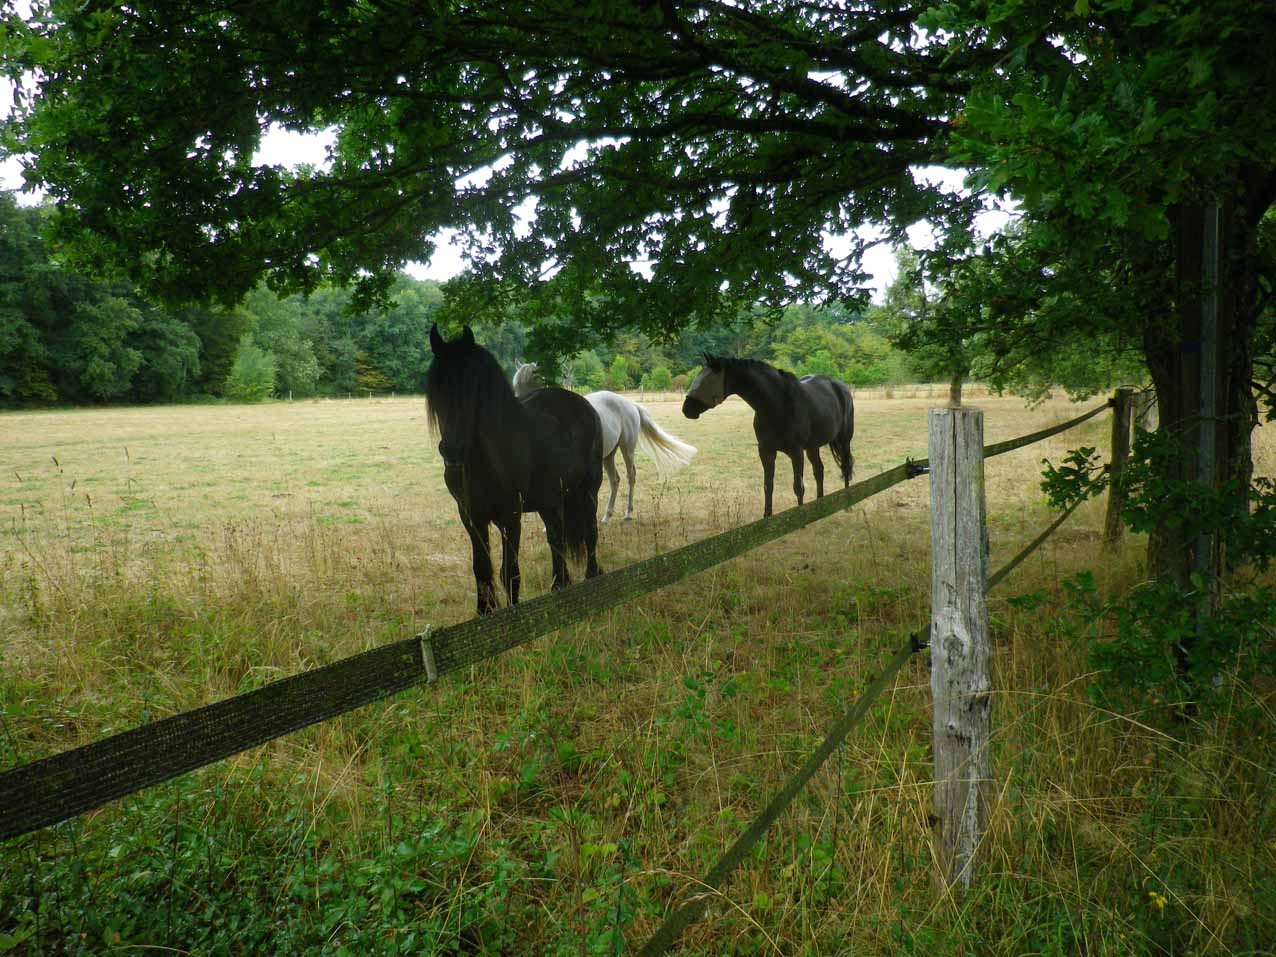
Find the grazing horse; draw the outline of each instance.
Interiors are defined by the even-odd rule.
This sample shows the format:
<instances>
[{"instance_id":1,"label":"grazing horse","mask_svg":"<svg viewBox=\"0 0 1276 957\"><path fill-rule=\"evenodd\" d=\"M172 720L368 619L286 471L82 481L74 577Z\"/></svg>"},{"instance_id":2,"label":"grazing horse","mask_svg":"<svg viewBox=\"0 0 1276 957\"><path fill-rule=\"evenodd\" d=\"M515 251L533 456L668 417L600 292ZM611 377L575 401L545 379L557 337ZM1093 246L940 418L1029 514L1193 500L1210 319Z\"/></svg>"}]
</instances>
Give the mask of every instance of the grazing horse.
<instances>
[{"instance_id":1,"label":"grazing horse","mask_svg":"<svg viewBox=\"0 0 1276 957\"><path fill-rule=\"evenodd\" d=\"M754 409L754 429L764 473L765 516L771 516L776 454L781 451L791 458L793 469L793 487L799 506L804 502L803 453L809 458L816 483L817 498L822 496L824 470L819 449L828 444L847 487L854 467L850 448L854 429L853 399L849 388L839 380L818 374L800 378L757 360L704 355L706 366L693 380L683 404L683 415L694 420L735 393Z\"/></svg>"},{"instance_id":2,"label":"grazing horse","mask_svg":"<svg viewBox=\"0 0 1276 957\"><path fill-rule=\"evenodd\" d=\"M602 521L606 524L613 514L619 483L615 459L618 450L624 459L628 484L628 502L624 520L631 521L635 512L633 502L636 471L634 460L635 447L639 446L654 460L661 475L687 465L698 450L660 428L645 408L618 394L608 391L597 391L584 396L600 416L603 433L603 462L610 481L610 496ZM513 378L513 389L520 397L543 385L535 363L525 363L520 365Z\"/></svg>"},{"instance_id":3,"label":"grazing horse","mask_svg":"<svg viewBox=\"0 0 1276 957\"><path fill-rule=\"evenodd\" d=\"M501 582L511 605L518 603L520 578L518 559L522 512L537 511L544 523L552 558L552 590L570 584L566 556L585 557L587 579L601 574L596 557L597 532L596 511L601 479L602 431L597 413L582 397L562 389L540 389L521 400L516 397L495 357L476 343L469 326L449 344L432 325L430 339L433 357L426 384L429 422L433 432L441 436L439 450L444 462L444 477L471 540L479 616L497 607L487 528L496 523L502 542Z\"/></svg>"}]
</instances>

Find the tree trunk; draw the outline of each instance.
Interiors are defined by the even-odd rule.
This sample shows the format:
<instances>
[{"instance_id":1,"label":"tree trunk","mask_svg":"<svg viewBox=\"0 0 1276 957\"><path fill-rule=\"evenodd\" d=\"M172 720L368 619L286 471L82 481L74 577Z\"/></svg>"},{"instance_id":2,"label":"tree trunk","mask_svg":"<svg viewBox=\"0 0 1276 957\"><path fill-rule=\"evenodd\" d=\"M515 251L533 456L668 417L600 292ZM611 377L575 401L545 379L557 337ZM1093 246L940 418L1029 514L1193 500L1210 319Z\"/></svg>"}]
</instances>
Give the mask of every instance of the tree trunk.
<instances>
[{"instance_id":1,"label":"tree trunk","mask_svg":"<svg viewBox=\"0 0 1276 957\"><path fill-rule=\"evenodd\" d=\"M962 392L965 376L963 372L957 372L952 375L949 386L949 406L953 408L959 408L962 404Z\"/></svg>"},{"instance_id":2,"label":"tree trunk","mask_svg":"<svg viewBox=\"0 0 1276 957\"><path fill-rule=\"evenodd\" d=\"M1206 219L1203 207L1183 207L1175 211L1175 267L1174 292L1178 313L1177 334L1151 323L1145 331L1145 353L1156 389L1161 431L1180 440L1185 456L1171 467L1167 479L1207 482L1213 489L1235 489L1234 504L1238 512L1248 508L1248 490L1253 475L1252 433L1258 421L1258 406L1252 390L1253 362L1252 350L1259 312L1259 289L1257 280L1258 224L1271 202L1272 189L1261 198L1251 198L1248 204L1225 202L1220 210L1217 303L1214 336L1217 352L1214 395L1202 394L1202 349L1209 349L1202 337L1202 307L1210 293L1203 254ZM1185 591L1193 590L1193 575L1203 575L1211 584L1200 608L1207 615L1228 561L1227 536L1232 523L1224 521L1216 533L1191 539L1167 515L1151 533L1148 546L1149 568L1158 580L1173 582ZM1185 675L1193 645L1189 638L1179 650L1180 668Z\"/></svg>"}]
</instances>

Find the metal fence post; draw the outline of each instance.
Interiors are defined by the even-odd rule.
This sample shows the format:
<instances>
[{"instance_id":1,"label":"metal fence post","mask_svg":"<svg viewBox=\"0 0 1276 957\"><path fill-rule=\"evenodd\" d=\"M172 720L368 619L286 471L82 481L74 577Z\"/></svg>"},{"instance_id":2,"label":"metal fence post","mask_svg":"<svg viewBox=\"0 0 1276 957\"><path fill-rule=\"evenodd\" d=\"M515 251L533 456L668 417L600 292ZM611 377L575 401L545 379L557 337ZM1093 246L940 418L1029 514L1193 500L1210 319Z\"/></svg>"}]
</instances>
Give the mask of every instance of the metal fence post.
<instances>
[{"instance_id":1,"label":"metal fence post","mask_svg":"<svg viewBox=\"0 0 1276 957\"><path fill-rule=\"evenodd\" d=\"M1133 389L1121 388L1116 391L1113 402L1113 411L1108 498L1103 542L1106 548L1114 549L1119 545L1123 532L1121 514L1127 497L1121 481L1129 457L1133 412Z\"/></svg>"},{"instance_id":2,"label":"metal fence post","mask_svg":"<svg viewBox=\"0 0 1276 957\"><path fill-rule=\"evenodd\" d=\"M931 409L929 423L932 555L931 679L934 715L935 807L945 882L962 898L970 884L972 859L986 822L991 773L988 745L990 737L990 647L987 624L986 595L988 564L983 457L983 412L966 408Z\"/></svg>"}]
</instances>

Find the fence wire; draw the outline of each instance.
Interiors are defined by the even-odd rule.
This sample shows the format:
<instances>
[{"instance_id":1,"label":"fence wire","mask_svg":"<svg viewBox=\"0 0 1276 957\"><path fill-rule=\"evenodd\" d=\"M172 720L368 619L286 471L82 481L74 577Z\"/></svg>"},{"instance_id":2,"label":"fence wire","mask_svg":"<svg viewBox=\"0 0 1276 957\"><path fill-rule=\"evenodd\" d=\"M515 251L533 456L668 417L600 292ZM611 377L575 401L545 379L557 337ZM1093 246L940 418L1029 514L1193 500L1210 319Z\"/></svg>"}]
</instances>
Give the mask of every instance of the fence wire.
<instances>
[{"instance_id":1,"label":"fence wire","mask_svg":"<svg viewBox=\"0 0 1276 957\"><path fill-rule=\"evenodd\" d=\"M1061 513L1057 519L1002 567L990 575L986 586L989 590L998 584L1016 568L1039 547L1068 519L1085 499L1081 499L1072 503Z\"/></svg>"},{"instance_id":2,"label":"fence wire","mask_svg":"<svg viewBox=\"0 0 1276 957\"><path fill-rule=\"evenodd\" d=\"M1107 410L1113 406L1111 400L1090 411L1065 422L1021 437L986 446L982 456L986 459L1021 448L1075 427Z\"/></svg>"},{"instance_id":3,"label":"fence wire","mask_svg":"<svg viewBox=\"0 0 1276 957\"><path fill-rule=\"evenodd\" d=\"M666 952L686 928L701 917L710 900L724 885L727 879L751 849L806 785L814 774L866 715L869 708L881 695L912 654L927 647L915 632L886 665L881 674L865 691L855 705L831 728L822 744L725 853L700 884L706 890L671 913L639 952L639 957L655 957ZM1057 530L1082 502L1078 501L1072 504L1049 526L1013 558L989 577L986 586L989 590L1002 581Z\"/></svg>"},{"instance_id":4,"label":"fence wire","mask_svg":"<svg viewBox=\"0 0 1276 957\"><path fill-rule=\"evenodd\" d=\"M912 654L921 647L911 638L909 643L897 651L878 677L864 692L854 706L830 729L821 745L813 752L800 769L732 845L704 879L701 886L706 889L672 913L639 952L640 957L654 957L665 952L688 925L699 919L708 904L752 848L860 721Z\"/></svg>"}]
</instances>

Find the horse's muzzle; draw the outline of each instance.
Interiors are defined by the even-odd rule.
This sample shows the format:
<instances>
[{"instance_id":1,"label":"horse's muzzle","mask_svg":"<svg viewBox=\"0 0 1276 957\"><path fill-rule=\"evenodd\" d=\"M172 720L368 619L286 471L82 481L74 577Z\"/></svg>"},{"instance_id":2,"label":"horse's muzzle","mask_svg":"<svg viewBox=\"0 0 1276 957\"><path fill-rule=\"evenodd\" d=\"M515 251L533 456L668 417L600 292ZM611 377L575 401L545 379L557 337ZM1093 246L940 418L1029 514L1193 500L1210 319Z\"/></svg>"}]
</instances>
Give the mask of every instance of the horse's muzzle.
<instances>
[{"instance_id":1,"label":"horse's muzzle","mask_svg":"<svg viewBox=\"0 0 1276 957\"><path fill-rule=\"evenodd\" d=\"M463 464L465 460L467 449L465 444L449 442L445 439L439 443L439 452L444 462L445 466L459 466Z\"/></svg>"},{"instance_id":2,"label":"horse's muzzle","mask_svg":"<svg viewBox=\"0 0 1276 957\"><path fill-rule=\"evenodd\" d=\"M690 419L697 419L705 411L710 407L692 396L687 396L684 401L682 411L684 416Z\"/></svg>"}]
</instances>

